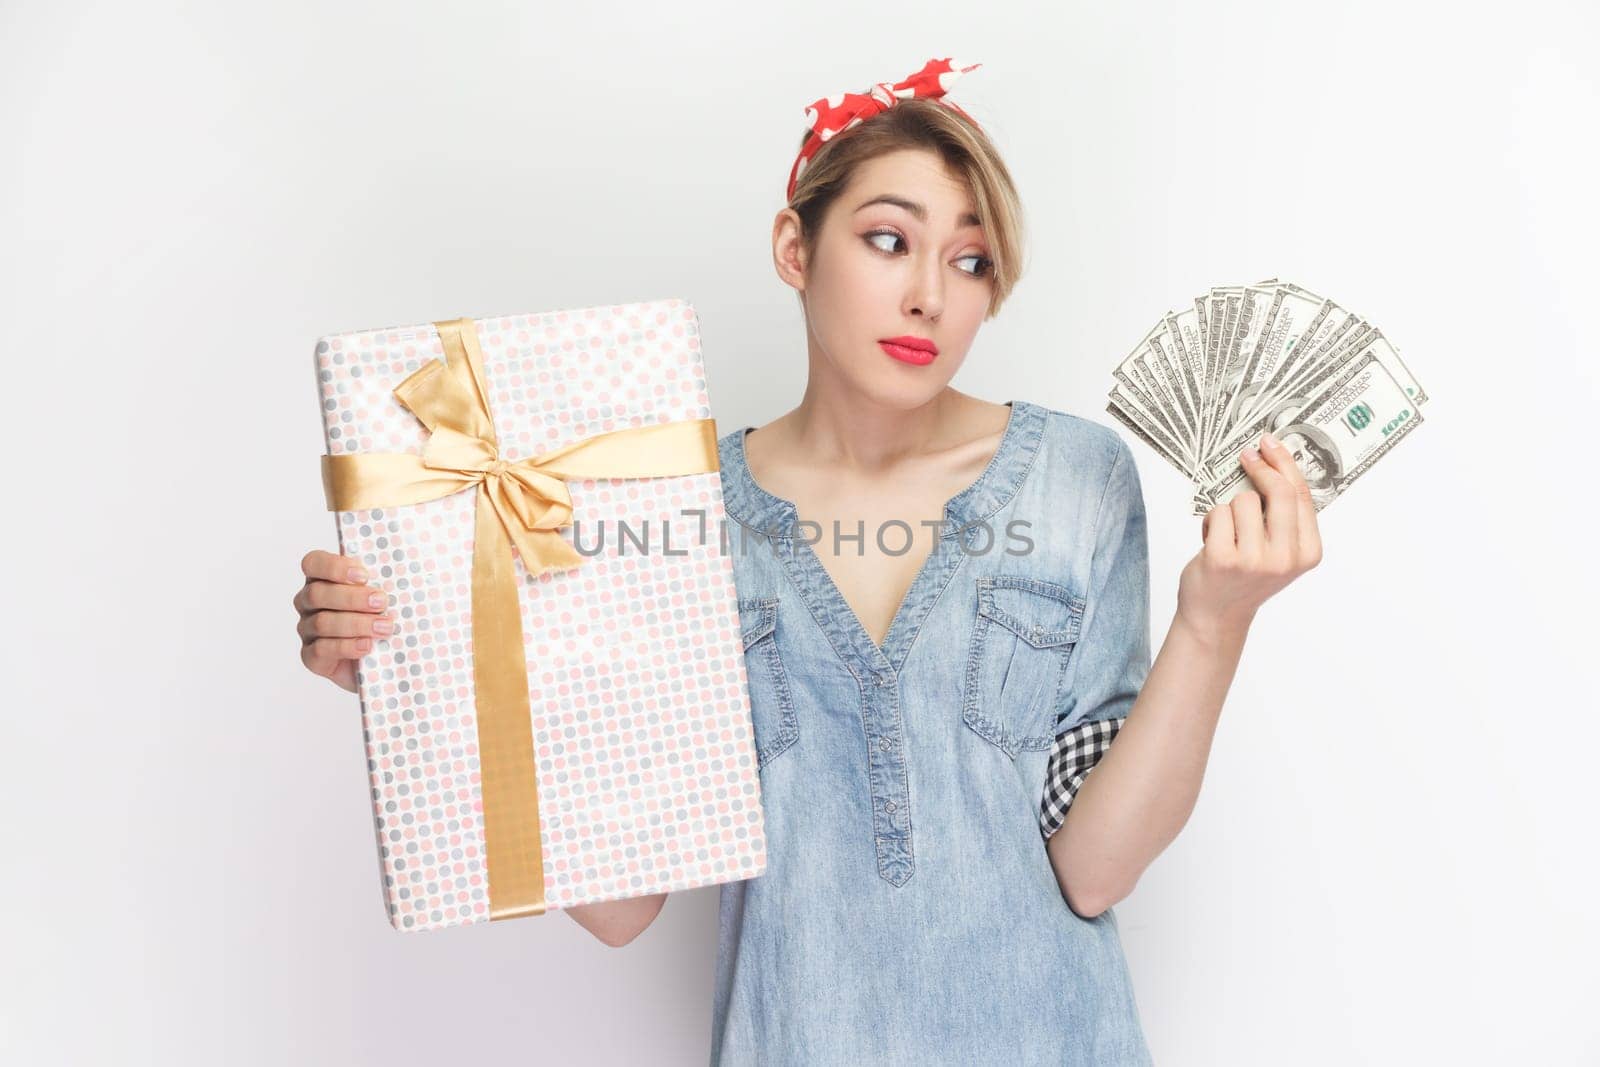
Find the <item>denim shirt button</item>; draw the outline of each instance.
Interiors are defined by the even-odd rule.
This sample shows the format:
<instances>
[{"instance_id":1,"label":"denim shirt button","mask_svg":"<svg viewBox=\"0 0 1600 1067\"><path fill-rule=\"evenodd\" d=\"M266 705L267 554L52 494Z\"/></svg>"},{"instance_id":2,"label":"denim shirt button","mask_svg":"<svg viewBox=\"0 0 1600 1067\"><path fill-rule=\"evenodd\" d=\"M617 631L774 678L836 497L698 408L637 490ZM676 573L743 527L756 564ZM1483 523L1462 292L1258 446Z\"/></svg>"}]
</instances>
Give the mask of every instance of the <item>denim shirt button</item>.
<instances>
[{"instance_id":1,"label":"denim shirt button","mask_svg":"<svg viewBox=\"0 0 1600 1067\"><path fill-rule=\"evenodd\" d=\"M893 813L896 809L896 804L892 801L887 801L885 804L885 808L886 812Z\"/></svg>"},{"instance_id":2,"label":"denim shirt button","mask_svg":"<svg viewBox=\"0 0 1600 1067\"><path fill-rule=\"evenodd\" d=\"M891 749L893 744L892 739L887 736L882 736L879 741L880 749L887 750Z\"/></svg>"}]
</instances>

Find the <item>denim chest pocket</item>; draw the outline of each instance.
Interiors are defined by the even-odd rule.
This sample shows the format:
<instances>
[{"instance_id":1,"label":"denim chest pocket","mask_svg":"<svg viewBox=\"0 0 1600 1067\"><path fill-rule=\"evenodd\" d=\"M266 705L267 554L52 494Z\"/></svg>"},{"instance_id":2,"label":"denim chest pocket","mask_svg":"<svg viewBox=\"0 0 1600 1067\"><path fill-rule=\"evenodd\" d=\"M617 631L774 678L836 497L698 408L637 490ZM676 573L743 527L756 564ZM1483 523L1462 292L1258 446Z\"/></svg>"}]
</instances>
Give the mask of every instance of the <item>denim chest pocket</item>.
<instances>
[{"instance_id":1,"label":"denim chest pocket","mask_svg":"<svg viewBox=\"0 0 1600 1067\"><path fill-rule=\"evenodd\" d=\"M1000 575L976 578L977 607L964 678L963 720L973 730L1013 758L1023 749L1048 749L1054 742L1055 714L1068 661L1077 641L1086 601L1065 586L1033 577Z\"/></svg>"},{"instance_id":2,"label":"denim chest pocket","mask_svg":"<svg viewBox=\"0 0 1600 1067\"><path fill-rule=\"evenodd\" d=\"M778 597L740 598L738 603L758 770L791 747L798 738L798 726L789 686L777 643Z\"/></svg>"}]
</instances>

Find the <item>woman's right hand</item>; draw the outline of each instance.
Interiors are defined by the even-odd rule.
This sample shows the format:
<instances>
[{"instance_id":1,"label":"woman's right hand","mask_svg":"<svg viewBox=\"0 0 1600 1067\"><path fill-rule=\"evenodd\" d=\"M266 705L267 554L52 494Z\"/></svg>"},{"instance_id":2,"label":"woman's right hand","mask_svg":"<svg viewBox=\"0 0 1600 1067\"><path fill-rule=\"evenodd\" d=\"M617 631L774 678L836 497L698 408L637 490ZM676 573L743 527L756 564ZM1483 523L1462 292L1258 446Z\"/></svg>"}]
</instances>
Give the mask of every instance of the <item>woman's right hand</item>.
<instances>
[{"instance_id":1,"label":"woman's right hand","mask_svg":"<svg viewBox=\"0 0 1600 1067\"><path fill-rule=\"evenodd\" d=\"M395 630L394 618L386 613L387 596L380 588L367 584L369 579L364 567L353 558L321 550L312 550L303 557L302 566L305 582L292 599L299 617L297 629L302 641L301 658L306 668L352 692L357 692L356 660L371 650L374 641L387 639Z\"/></svg>"}]
</instances>

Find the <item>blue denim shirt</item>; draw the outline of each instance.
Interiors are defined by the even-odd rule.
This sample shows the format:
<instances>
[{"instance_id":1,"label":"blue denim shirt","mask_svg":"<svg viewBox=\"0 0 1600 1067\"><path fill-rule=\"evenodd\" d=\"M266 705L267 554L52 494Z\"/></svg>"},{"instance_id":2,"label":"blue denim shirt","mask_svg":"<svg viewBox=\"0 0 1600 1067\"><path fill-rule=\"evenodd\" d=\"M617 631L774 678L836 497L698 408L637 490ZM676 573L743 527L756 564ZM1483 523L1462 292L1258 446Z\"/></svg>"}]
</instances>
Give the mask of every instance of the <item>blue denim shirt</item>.
<instances>
[{"instance_id":1,"label":"blue denim shirt","mask_svg":"<svg viewBox=\"0 0 1600 1067\"><path fill-rule=\"evenodd\" d=\"M1147 544L1141 487L1133 458L1118 433L1096 422L1015 400L1000 445L979 479L946 503L944 534L911 585L881 647L870 638L809 545L793 504L757 486L744 459L744 427L718 439L768 841L765 874L721 886L711 1059L713 1064L892 1064L971 1063L1120 1065L1150 1063L1113 911L1082 919L1065 902L1045 850L1038 814L1050 747L1057 736L1087 721L1125 717L1150 667Z\"/></svg>"}]
</instances>

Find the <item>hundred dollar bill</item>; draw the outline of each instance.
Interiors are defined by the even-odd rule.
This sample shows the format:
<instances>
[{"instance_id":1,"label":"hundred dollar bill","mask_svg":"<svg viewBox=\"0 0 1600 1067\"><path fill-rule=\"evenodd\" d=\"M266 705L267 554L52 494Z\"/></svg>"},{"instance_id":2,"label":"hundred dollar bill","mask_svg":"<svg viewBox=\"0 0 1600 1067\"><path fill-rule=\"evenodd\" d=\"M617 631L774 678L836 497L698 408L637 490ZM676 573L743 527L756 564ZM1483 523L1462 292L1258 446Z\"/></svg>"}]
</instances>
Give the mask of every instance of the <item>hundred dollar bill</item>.
<instances>
[{"instance_id":1,"label":"hundred dollar bill","mask_svg":"<svg viewBox=\"0 0 1600 1067\"><path fill-rule=\"evenodd\" d=\"M1203 326L1199 318L1198 301L1195 305L1180 311L1168 311L1163 319L1171 344L1180 350L1180 357L1184 362L1191 392L1200 417L1200 429L1202 436L1208 429L1211 412L1205 388L1207 369L1203 339ZM1198 454L1198 440L1190 450Z\"/></svg>"},{"instance_id":2,"label":"hundred dollar bill","mask_svg":"<svg viewBox=\"0 0 1600 1067\"><path fill-rule=\"evenodd\" d=\"M1219 322L1213 332L1217 345L1212 354L1212 380L1210 384L1211 404L1215 406L1226 382L1233 376L1235 365L1234 346L1242 303L1243 287L1213 287L1212 292L1212 312ZM1210 440L1202 440L1199 449L1200 456L1207 455Z\"/></svg>"},{"instance_id":3,"label":"hundred dollar bill","mask_svg":"<svg viewBox=\"0 0 1600 1067\"><path fill-rule=\"evenodd\" d=\"M1147 443L1160 456L1189 478L1194 479L1195 462L1142 411L1115 390L1108 399L1107 411L1119 420L1136 436Z\"/></svg>"},{"instance_id":4,"label":"hundred dollar bill","mask_svg":"<svg viewBox=\"0 0 1600 1067\"><path fill-rule=\"evenodd\" d=\"M1147 340L1145 352L1135 358L1156 373L1165 395L1176 408L1175 414L1183 429L1186 440L1197 442L1199 421L1197 405L1191 401L1191 390L1174 347L1170 342L1163 322L1155 329Z\"/></svg>"},{"instance_id":5,"label":"hundred dollar bill","mask_svg":"<svg viewBox=\"0 0 1600 1067\"><path fill-rule=\"evenodd\" d=\"M1197 439L1203 424L1204 413L1203 400L1199 375L1202 369L1200 355L1183 335L1176 314L1170 311L1162 317L1151 343L1159 345L1178 374L1184 398L1195 425Z\"/></svg>"},{"instance_id":6,"label":"hundred dollar bill","mask_svg":"<svg viewBox=\"0 0 1600 1067\"><path fill-rule=\"evenodd\" d=\"M1345 358L1367 346L1381 340L1386 346L1384 350L1391 371L1406 389L1408 393L1419 406L1428 400L1426 392L1402 360L1396 347L1389 343L1377 329L1357 315L1355 325L1331 351L1297 368L1281 388L1280 395L1300 391L1304 380L1317 372L1317 363L1323 361L1342 362ZM1259 411L1265 405L1258 403L1254 410Z\"/></svg>"},{"instance_id":7,"label":"hundred dollar bill","mask_svg":"<svg viewBox=\"0 0 1600 1067\"><path fill-rule=\"evenodd\" d=\"M1265 335L1264 328L1270 314L1275 312L1285 295L1282 291L1252 286L1243 288L1237 299L1238 313L1233 333L1225 339L1225 350L1219 384L1211 402L1215 415L1211 422L1211 430L1200 450L1201 456L1208 455L1220 431L1229 425L1240 392L1247 380L1247 370L1256 357Z\"/></svg>"},{"instance_id":8,"label":"hundred dollar bill","mask_svg":"<svg viewBox=\"0 0 1600 1067\"><path fill-rule=\"evenodd\" d=\"M1379 355L1373 346L1354 359L1317 396L1301 406L1285 410L1274 434L1288 447L1311 488L1314 508L1320 511L1339 496L1422 422L1421 410ZM1231 500L1237 493L1253 487L1241 464L1203 491L1204 507L1197 506L1197 514Z\"/></svg>"},{"instance_id":9,"label":"hundred dollar bill","mask_svg":"<svg viewBox=\"0 0 1600 1067\"><path fill-rule=\"evenodd\" d=\"M1317 316L1299 341L1253 394L1247 407L1233 412L1230 419L1235 422L1247 419L1266 405L1298 389L1302 382L1317 372L1326 360L1347 354L1361 343L1370 328L1360 317L1329 300L1324 300Z\"/></svg>"},{"instance_id":10,"label":"hundred dollar bill","mask_svg":"<svg viewBox=\"0 0 1600 1067\"><path fill-rule=\"evenodd\" d=\"M1189 445L1190 435L1178 412L1176 402L1168 395L1164 382L1151 366L1148 358L1150 340L1162 327L1158 324L1114 371L1116 386L1122 390L1126 402L1137 406L1164 431L1168 438L1181 444L1183 453L1191 455L1195 452Z\"/></svg>"},{"instance_id":11,"label":"hundred dollar bill","mask_svg":"<svg viewBox=\"0 0 1600 1067\"><path fill-rule=\"evenodd\" d=\"M1249 410L1263 387L1310 329L1310 325L1328 302L1285 285L1273 286L1273 297L1265 313L1258 343L1246 359L1239 384L1228 401L1226 408L1219 416L1219 422L1226 427L1238 422L1243 412ZM1211 444L1219 443L1214 437Z\"/></svg>"},{"instance_id":12,"label":"hundred dollar bill","mask_svg":"<svg viewBox=\"0 0 1600 1067\"><path fill-rule=\"evenodd\" d=\"M1273 276L1248 285L1212 287L1180 310L1167 311L1115 369L1106 411L1191 480L1196 510L1209 508L1218 484L1240 472L1238 455L1267 429L1276 431L1363 359L1373 359L1398 384L1416 411L1428 400L1427 394L1390 342L1365 318L1312 290Z\"/></svg>"},{"instance_id":13,"label":"hundred dollar bill","mask_svg":"<svg viewBox=\"0 0 1600 1067\"><path fill-rule=\"evenodd\" d=\"M1369 354L1388 369L1392 376L1399 380L1408 380L1409 376L1393 349L1380 334L1358 352L1352 352L1338 359L1325 360L1318 365L1315 373L1301 380L1301 386L1291 395L1281 396L1261 410L1232 426L1228 434L1209 460L1198 468L1196 478L1202 489L1221 474L1237 467L1239 454L1245 447L1255 445L1263 431L1270 430L1276 433L1277 427L1282 424L1286 412L1304 405L1309 398L1320 394L1330 381L1337 379L1353 360Z\"/></svg>"}]
</instances>

